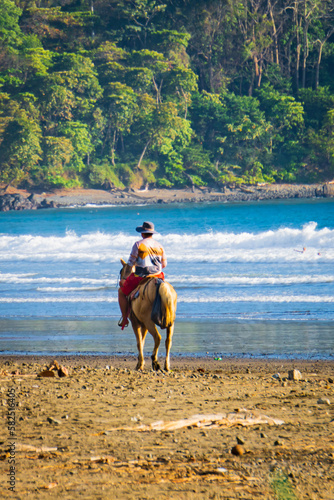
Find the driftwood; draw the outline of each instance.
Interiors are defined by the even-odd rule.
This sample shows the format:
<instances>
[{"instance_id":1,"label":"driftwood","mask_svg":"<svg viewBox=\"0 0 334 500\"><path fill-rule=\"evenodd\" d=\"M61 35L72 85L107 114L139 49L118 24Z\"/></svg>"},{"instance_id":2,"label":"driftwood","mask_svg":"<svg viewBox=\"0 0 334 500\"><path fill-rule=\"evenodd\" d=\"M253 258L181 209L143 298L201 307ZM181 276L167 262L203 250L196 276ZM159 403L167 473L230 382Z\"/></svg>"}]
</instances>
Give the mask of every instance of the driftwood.
<instances>
[{"instance_id":1,"label":"driftwood","mask_svg":"<svg viewBox=\"0 0 334 500\"><path fill-rule=\"evenodd\" d=\"M53 452L57 451L57 447L45 447L47 446L37 447L33 445L32 445L17 443L15 445L15 451L20 452L37 452L41 453L44 452Z\"/></svg>"},{"instance_id":2,"label":"driftwood","mask_svg":"<svg viewBox=\"0 0 334 500\"><path fill-rule=\"evenodd\" d=\"M200 428L207 428L230 427L239 425L244 426L259 425L263 424L272 425L280 425L284 424L284 421L277 419L251 411L245 410L237 412L201 415L195 415L188 418L172 421L157 421L147 425L143 424L135 427L128 426L109 429L109 431L127 430L130 431L171 431L187 427Z\"/></svg>"}]
</instances>

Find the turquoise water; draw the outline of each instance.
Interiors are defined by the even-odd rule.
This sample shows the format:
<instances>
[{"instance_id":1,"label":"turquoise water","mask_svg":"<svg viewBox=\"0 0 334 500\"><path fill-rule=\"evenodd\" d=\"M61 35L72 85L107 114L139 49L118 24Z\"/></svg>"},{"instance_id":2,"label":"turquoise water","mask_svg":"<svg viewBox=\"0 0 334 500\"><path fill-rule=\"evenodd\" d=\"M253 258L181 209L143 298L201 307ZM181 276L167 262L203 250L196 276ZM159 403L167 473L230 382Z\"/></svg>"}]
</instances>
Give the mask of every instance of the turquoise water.
<instances>
[{"instance_id":1,"label":"turquoise water","mask_svg":"<svg viewBox=\"0 0 334 500\"><path fill-rule=\"evenodd\" d=\"M165 278L173 284L178 294L178 312L172 354L213 354L272 357L295 357L329 359L334 358L334 200L301 201L297 200L240 204L189 204L122 207L91 207L0 213L0 353L136 353L135 338L130 328L121 334L118 327L117 284L121 257L127 259L132 245L139 237L134 229L145 220L153 221L159 233L156 238L165 246L168 259ZM148 337L146 351L153 349Z\"/></svg>"}]
</instances>

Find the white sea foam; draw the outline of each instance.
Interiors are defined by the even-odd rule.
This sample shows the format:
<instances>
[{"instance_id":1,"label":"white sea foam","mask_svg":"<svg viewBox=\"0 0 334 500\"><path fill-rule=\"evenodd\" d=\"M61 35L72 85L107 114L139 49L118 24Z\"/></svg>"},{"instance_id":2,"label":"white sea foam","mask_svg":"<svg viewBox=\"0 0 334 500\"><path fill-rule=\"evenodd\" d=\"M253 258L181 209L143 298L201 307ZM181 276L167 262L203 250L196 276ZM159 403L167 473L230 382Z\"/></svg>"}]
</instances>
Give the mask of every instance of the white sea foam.
<instances>
[{"instance_id":1,"label":"white sea foam","mask_svg":"<svg viewBox=\"0 0 334 500\"><path fill-rule=\"evenodd\" d=\"M178 298L178 302L191 303L236 303L240 302L283 303L334 303L334 296L308 295L264 295L256 294L254 295L237 296L209 297L192 297L188 296Z\"/></svg>"},{"instance_id":2,"label":"white sea foam","mask_svg":"<svg viewBox=\"0 0 334 500\"><path fill-rule=\"evenodd\" d=\"M256 233L246 232L239 233L227 232L210 232L199 234L178 234L158 235L159 241L165 246L166 252L170 261L189 262L208 262L212 263L227 262L308 262L315 261L330 262L334 261L334 231L327 228L318 230L316 222L311 222L298 229L293 229L288 227ZM51 236L47 237L28 235L14 236L0 235L0 261L73 262L117 262L120 257L128 256L129 250L137 237L132 235L97 232L81 235L77 235L74 231L69 231L63 236Z\"/></svg>"},{"instance_id":3,"label":"white sea foam","mask_svg":"<svg viewBox=\"0 0 334 500\"><path fill-rule=\"evenodd\" d=\"M208 297L182 296L178 295L178 303L240 303L244 302L271 303L334 303L334 296L308 295L266 295L254 294L256 295L234 296L212 296ZM70 297L0 297L0 303L85 303L114 303L118 301L117 297L108 296L98 297L84 297L80 296L76 297Z\"/></svg>"},{"instance_id":4,"label":"white sea foam","mask_svg":"<svg viewBox=\"0 0 334 500\"><path fill-rule=\"evenodd\" d=\"M15 303L19 304L30 303L113 303L118 302L117 297L79 297L45 297L41 298L37 297L4 297L0 298L0 303Z\"/></svg>"},{"instance_id":5,"label":"white sea foam","mask_svg":"<svg viewBox=\"0 0 334 500\"><path fill-rule=\"evenodd\" d=\"M124 252L124 248L130 248L134 241L133 237L127 236L121 233L117 235L97 232L79 236L73 231L68 231L65 236L49 236L49 237L25 235L17 236L10 236L4 235L0 236L0 260L11 261L23 261L27 260L32 261L75 261L80 262L103 261L112 262L117 260Z\"/></svg>"},{"instance_id":6,"label":"white sea foam","mask_svg":"<svg viewBox=\"0 0 334 500\"><path fill-rule=\"evenodd\" d=\"M58 284L62 285L71 284L94 285L98 285L99 288L102 288L110 286L115 286L116 280L116 276L109 278L87 278L71 277L67 278L63 277L56 277L36 276L36 274L27 275L5 274L0 273L0 283L17 284Z\"/></svg>"},{"instance_id":7,"label":"white sea foam","mask_svg":"<svg viewBox=\"0 0 334 500\"><path fill-rule=\"evenodd\" d=\"M197 286L244 285L280 285L316 283L334 283L334 275L268 275L264 276L244 275L234 275L230 276L222 275L215 276L177 275L172 275L168 274L168 281L175 286L185 287L192 286ZM38 287L37 290L50 291L93 290L99 290L110 287L116 287L117 275L106 278L57 277L37 276L36 273L27 274L22 274L0 273L0 283L15 284L19 284L48 285L52 284L63 285L83 285L81 288L77 287L67 287L63 286L55 287Z\"/></svg>"},{"instance_id":8,"label":"white sea foam","mask_svg":"<svg viewBox=\"0 0 334 500\"><path fill-rule=\"evenodd\" d=\"M168 255L172 260L189 262L193 261L206 262L274 262L315 261L319 260L326 261L334 261L334 231L326 228L318 230L315 221L304 225L302 229L283 228L256 233L234 233L214 232L197 235L168 235L165 246L169 245ZM186 253L180 252L182 248L186 249Z\"/></svg>"},{"instance_id":9,"label":"white sea foam","mask_svg":"<svg viewBox=\"0 0 334 500\"><path fill-rule=\"evenodd\" d=\"M175 286L180 286L187 287L190 285L207 286L234 285L245 285L249 286L254 285L282 285L316 283L334 283L334 275L293 275L289 276L277 275L257 276L251 275L242 275L228 276L224 275L218 276L178 276L168 275L168 281L172 283Z\"/></svg>"},{"instance_id":10,"label":"white sea foam","mask_svg":"<svg viewBox=\"0 0 334 500\"><path fill-rule=\"evenodd\" d=\"M59 292L94 292L104 290L105 290L109 287L37 287L36 291L43 292L48 292L52 293Z\"/></svg>"},{"instance_id":11,"label":"white sea foam","mask_svg":"<svg viewBox=\"0 0 334 500\"><path fill-rule=\"evenodd\" d=\"M31 279L31 277L36 275L36 273L1 273L0 271L0 281L3 282L8 280L8 282L11 282L12 280L16 280Z\"/></svg>"}]
</instances>

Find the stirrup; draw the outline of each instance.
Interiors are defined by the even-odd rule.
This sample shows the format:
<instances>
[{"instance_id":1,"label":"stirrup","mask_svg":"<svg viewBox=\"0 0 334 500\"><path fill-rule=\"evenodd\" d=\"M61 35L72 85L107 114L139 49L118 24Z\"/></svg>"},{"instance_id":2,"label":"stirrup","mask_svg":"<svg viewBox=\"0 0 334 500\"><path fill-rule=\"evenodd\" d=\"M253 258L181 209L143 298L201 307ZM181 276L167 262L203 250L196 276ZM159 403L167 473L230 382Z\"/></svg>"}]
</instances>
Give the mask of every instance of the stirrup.
<instances>
[{"instance_id":1,"label":"stirrup","mask_svg":"<svg viewBox=\"0 0 334 500\"><path fill-rule=\"evenodd\" d=\"M124 318L124 320L122 316L118 322L118 326L122 328L122 330L129 325L129 321L127 317Z\"/></svg>"}]
</instances>

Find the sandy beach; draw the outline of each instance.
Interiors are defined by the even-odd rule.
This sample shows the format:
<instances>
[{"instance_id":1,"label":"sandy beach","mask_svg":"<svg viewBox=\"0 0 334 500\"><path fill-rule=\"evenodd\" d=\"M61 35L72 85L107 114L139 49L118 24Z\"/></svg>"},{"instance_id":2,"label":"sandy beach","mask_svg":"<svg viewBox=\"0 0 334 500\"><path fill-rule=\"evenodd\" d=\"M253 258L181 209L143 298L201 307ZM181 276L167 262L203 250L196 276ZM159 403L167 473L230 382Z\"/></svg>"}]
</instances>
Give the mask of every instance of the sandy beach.
<instances>
[{"instance_id":1,"label":"sandy beach","mask_svg":"<svg viewBox=\"0 0 334 500\"><path fill-rule=\"evenodd\" d=\"M1 417L0 422L0 498L31 499L80 499L152 500L156 498L170 500L242 499L289 500L333 500L334 493L334 361L314 361L241 358L187 357L172 355L170 373L151 371L149 357L143 372L135 372L136 358L127 356L60 356L55 359L48 356L0 356ZM52 193L35 193L33 203L48 206L121 205L196 202L235 202L293 198L310 198L317 193L324 194L321 186L273 186L269 188L259 186L222 192L203 190L100 191L94 190L56 191ZM16 193L27 199L30 194L22 191ZM135 339L133 335L131 349L135 349ZM159 357L163 361L163 347Z\"/></svg>"},{"instance_id":2,"label":"sandy beach","mask_svg":"<svg viewBox=\"0 0 334 500\"><path fill-rule=\"evenodd\" d=\"M143 373L135 372L135 359L130 357L100 357L78 356L60 357L56 360L64 369L63 377L53 368L51 377L37 376L53 364L54 358L25 356L17 357L1 356L0 363L1 415L0 498L125 499L251 499L332 499L334 495L334 363L330 361L295 361L172 357L172 372L151 372L148 359ZM200 414L198 419L181 421ZM152 426L157 420L165 423Z\"/></svg>"}]
</instances>

